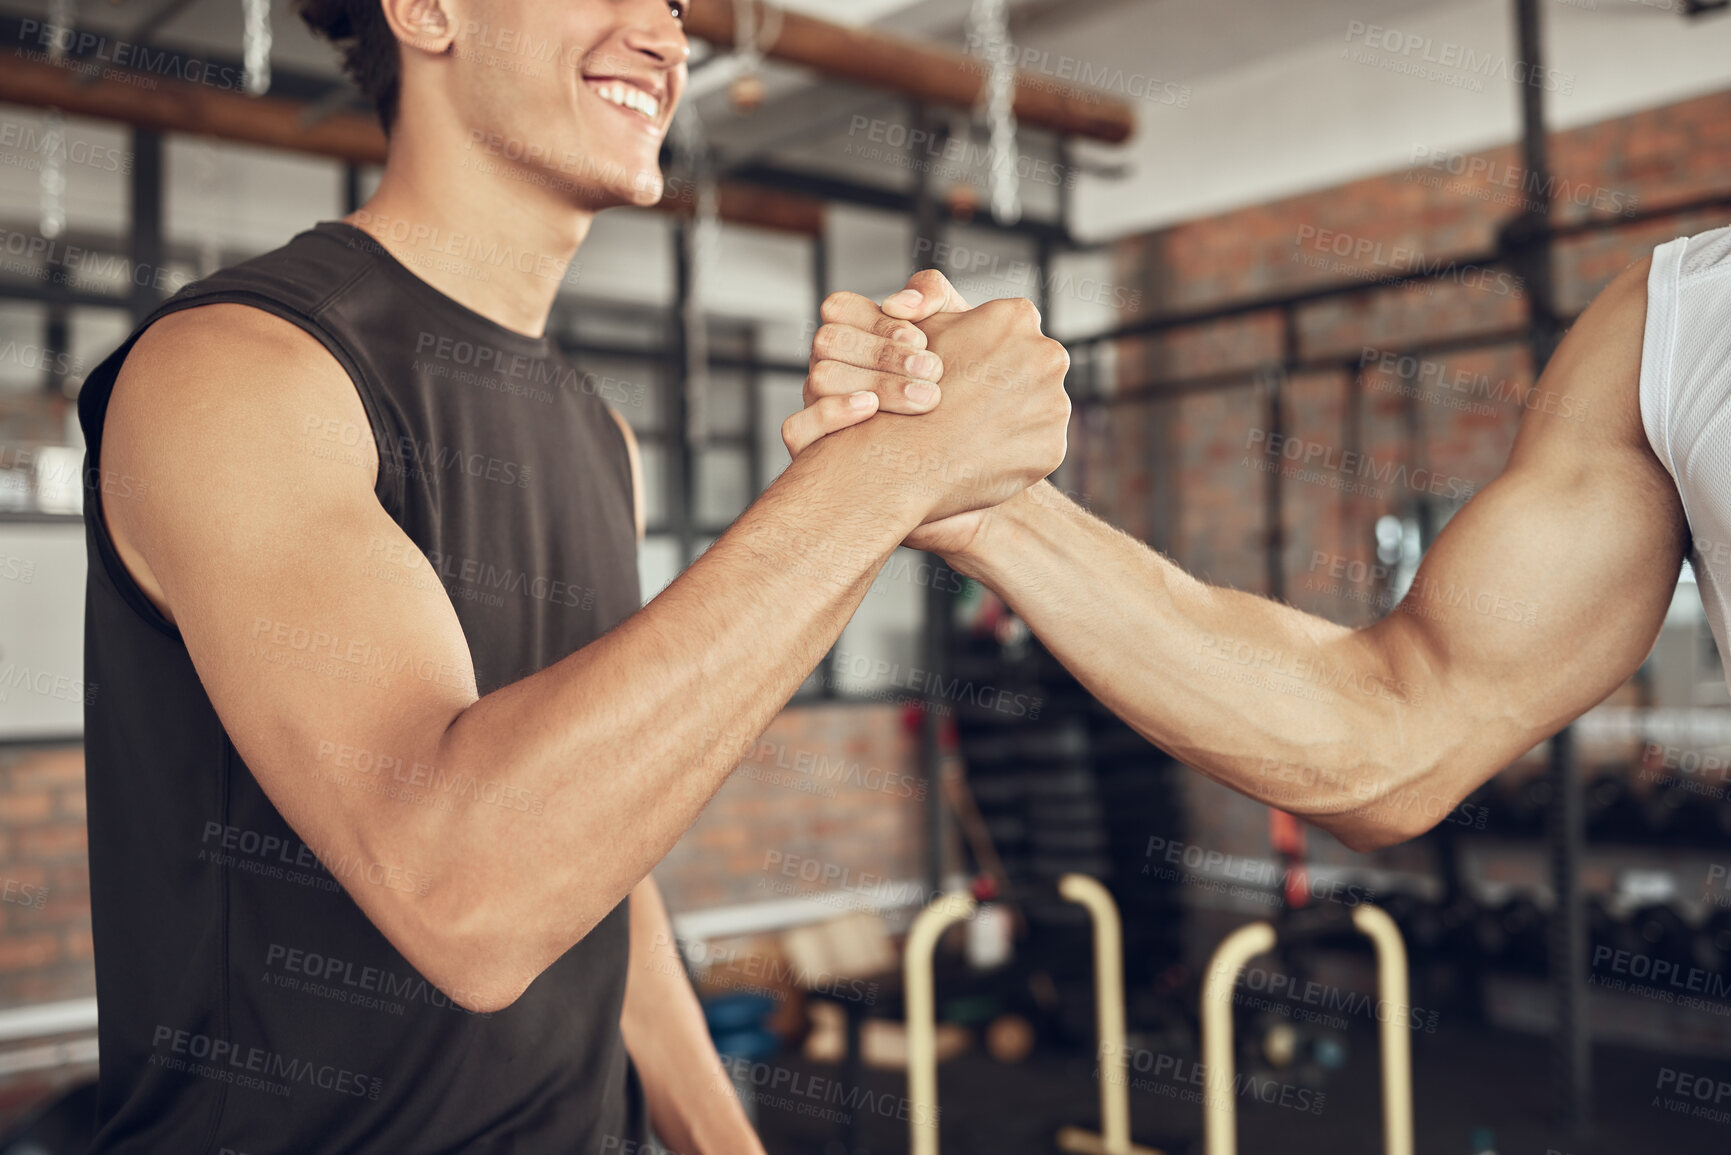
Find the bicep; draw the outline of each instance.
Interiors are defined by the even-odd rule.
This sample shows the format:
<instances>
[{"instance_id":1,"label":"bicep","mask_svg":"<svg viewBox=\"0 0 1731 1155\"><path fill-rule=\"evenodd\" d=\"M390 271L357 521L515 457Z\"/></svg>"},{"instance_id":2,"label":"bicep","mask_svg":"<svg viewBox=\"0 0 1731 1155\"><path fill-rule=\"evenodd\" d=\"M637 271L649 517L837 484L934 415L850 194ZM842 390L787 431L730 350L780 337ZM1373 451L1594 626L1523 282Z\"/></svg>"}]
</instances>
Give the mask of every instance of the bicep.
<instances>
[{"instance_id":1,"label":"bicep","mask_svg":"<svg viewBox=\"0 0 1731 1155\"><path fill-rule=\"evenodd\" d=\"M1475 742L1495 744L1512 758L1603 699L1638 668L1652 648L1675 586L1681 557L1680 514L1637 468L1608 463L1592 471L1541 473L1515 469L1491 484L1462 510L1439 537L1398 609L1370 632L1384 647L1406 655L1405 662L1436 675L1402 680L1434 686L1443 700L1432 705L1477 722Z\"/></svg>"},{"instance_id":2,"label":"bicep","mask_svg":"<svg viewBox=\"0 0 1731 1155\"><path fill-rule=\"evenodd\" d=\"M372 489L377 463L364 410L345 374L315 341L283 322L257 316L229 320L229 342L211 340L218 324L182 323L180 350L145 335L115 388L103 451L103 467L150 479L148 509L125 510L126 529L162 589L196 670L230 738L274 805L319 856L352 854L426 874L420 824L432 820L365 788L362 768L430 761L439 735L477 695L468 648L452 605L429 562L377 502ZM389 937L402 917L400 903L379 887L360 887L355 899Z\"/></svg>"},{"instance_id":3,"label":"bicep","mask_svg":"<svg viewBox=\"0 0 1731 1155\"><path fill-rule=\"evenodd\" d=\"M1637 404L1645 306L1645 262L1614 282L1565 340L1542 377L1504 474L1469 501L1440 534L1401 605L1365 636L1416 684L1436 688L1435 709L1455 719L1455 733L1494 760L1509 761L1603 699L1637 669L1652 649L1674 590L1688 536L1681 503L1669 476L1647 445Z\"/></svg>"}]
</instances>

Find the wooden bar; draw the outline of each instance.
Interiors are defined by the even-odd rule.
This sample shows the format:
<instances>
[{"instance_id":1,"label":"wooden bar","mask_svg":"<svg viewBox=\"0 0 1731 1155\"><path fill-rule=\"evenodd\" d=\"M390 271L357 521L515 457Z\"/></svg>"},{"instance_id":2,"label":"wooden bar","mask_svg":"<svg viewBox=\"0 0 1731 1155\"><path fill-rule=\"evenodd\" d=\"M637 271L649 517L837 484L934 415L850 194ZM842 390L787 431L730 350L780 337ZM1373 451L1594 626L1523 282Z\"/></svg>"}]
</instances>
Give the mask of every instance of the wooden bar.
<instances>
[{"instance_id":1,"label":"wooden bar","mask_svg":"<svg viewBox=\"0 0 1731 1155\"><path fill-rule=\"evenodd\" d=\"M779 21L781 29L766 56L813 69L823 75L899 92L929 103L969 109L975 107L987 77L982 59L876 30L846 27L787 11L770 21ZM1111 143L1122 143L1133 134L1137 118L1129 102L1113 95L1021 70L1016 85L1015 113L1022 124ZM735 0L697 0L685 18L688 33L724 49L734 47L736 23Z\"/></svg>"}]
</instances>

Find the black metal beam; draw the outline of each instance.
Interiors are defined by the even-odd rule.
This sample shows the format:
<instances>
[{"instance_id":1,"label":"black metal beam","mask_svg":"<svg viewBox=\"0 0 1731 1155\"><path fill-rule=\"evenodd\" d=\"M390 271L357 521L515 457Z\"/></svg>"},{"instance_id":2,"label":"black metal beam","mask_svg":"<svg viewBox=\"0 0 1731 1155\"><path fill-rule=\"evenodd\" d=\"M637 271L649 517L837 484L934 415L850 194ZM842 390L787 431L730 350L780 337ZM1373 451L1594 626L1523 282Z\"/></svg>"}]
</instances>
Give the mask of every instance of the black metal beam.
<instances>
[{"instance_id":1,"label":"black metal beam","mask_svg":"<svg viewBox=\"0 0 1731 1155\"><path fill-rule=\"evenodd\" d=\"M159 29L146 27L149 64L144 73L171 78L188 75L188 65L199 66L192 75L241 76L245 64L239 56L200 54L152 42ZM272 63L271 95L312 103L347 96L347 102L364 108L366 100L346 78L283 69ZM67 56L68 68L83 62L109 65L123 43L131 55L144 45L133 29L100 31L87 25L79 30L96 33L100 41L84 45L75 39ZM0 46L9 45L19 49L36 47L44 21L35 21L39 30L27 34L22 17L0 16Z\"/></svg>"},{"instance_id":2,"label":"black metal beam","mask_svg":"<svg viewBox=\"0 0 1731 1155\"><path fill-rule=\"evenodd\" d=\"M1340 283L1141 319L1113 330L1067 341L1072 348L1089 351L1105 343L1191 326L1381 289L1394 282ZM1122 385L1107 397L1094 391L1071 394L1075 404L1112 405L1142 402L1221 389L1251 387L1259 381L1258 370L1246 367L1191 377ZM1615 217L1596 217L1559 226L1552 223L1535 235L1557 240L1718 210L1731 206L1730 191L1653 206L1639 213ZM1524 324L1521 328L1474 332L1424 340L1386 351L1405 356L1432 356L1531 341L1532 329ZM1313 357L1293 363L1292 372L1328 371L1344 364L1339 354ZM1563 333L1580 314L1558 311L1553 304L1548 311L1553 334ZM1484 264L1504 259L1499 255L1481 258Z\"/></svg>"},{"instance_id":3,"label":"black metal beam","mask_svg":"<svg viewBox=\"0 0 1731 1155\"><path fill-rule=\"evenodd\" d=\"M343 194L345 215L353 214L362 207L364 200L362 189L363 183L362 179L363 175L362 167L354 163L349 163L344 166Z\"/></svg>"},{"instance_id":4,"label":"black metal beam","mask_svg":"<svg viewBox=\"0 0 1731 1155\"><path fill-rule=\"evenodd\" d=\"M919 764L927 785L925 879L929 899L943 892L943 853L947 823L941 779L943 759L941 725L937 703L927 701L920 717ZM932 672L932 684L942 684L942 674L948 667L952 607L951 596L934 581L925 588L921 658L926 669ZM937 253L946 214L927 168L919 165L914 198L904 211L911 211L915 227L915 240L909 263L916 272L921 267L921 254ZM929 135L923 138L940 141L947 133L947 122L926 106L914 104L908 122ZM936 554L927 554L927 560L940 572L944 562Z\"/></svg>"},{"instance_id":5,"label":"black metal beam","mask_svg":"<svg viewBox=\"0 0 1731 1155\"><path fill-rule=\"evenodd\" d=\"M756 368L746 368L742 373L745 393L745 451L747 462L749 492L761 492L764 461L762 439L758 436L763 416L762 379ZM755 328L746 333L746 355L748 360L757 361L758 334ZM711 444L720 444L722 439L711 434Z\"/></svg>"},{"instance_id":6,"label":"black metal beam","mask_svg":"<svg viewBox=\"0 0 1731 1155\"><path fill-rule=\"evenodd\" d=\"M1285 600L1283 499L1284 495L1282 462L1277 453L1267 453L1266 469L1264 473L1264 531L1263 538L1266 594L1274 600ZM1265 411L1266 445L1279 446L1285 442L1285 402L1286 368L1282 365L1265 368L1260 375Z\"/></svg>"},{"instance_id":7,"label":"black metal beam","mask_svg":"<svg viewBox=\"0 0 1731 1155\"><path fill-rule=\"evenodd\" d=\"M1549 194L1524 197L1524 209L1504 230L1501 247L1524 280L1532 335L1531 344L1535 379L1544 370L1560 338L1553 307L1553 236L1550 229L1551 205ZM1528 188L1550 189L1548 132L1545 121L1545 92L1540 83L1520 85L1522 126L1521 152ZM1515 0L1518 45L1525 72L1543 75L1542 44L1538 0Z\"/></svg>"},{"instance_id":8,"label":"black metal beam","mask_svg":"<svg viewBox=\"0 0 1731 1155\"><path fill-rule=\"evenodd\" d=\"M43 389L50 393L64 393L68 375L68 359L61 356L70 352L70 338L68 309L62 305L51 305L45 310L43 331L44 369Z\"/></svg>"},{"instance_id":9,"label":"black metal beam","mask_svg":"<svg viewBox=\"0 0 1731 1155\"><path fill-rule=\"evenodd\" d=\"M1141 318L1112 330L1078 339L1072 343L1086 345L1148 335L1186 326L1201 324L1330 299L1437 280L1466 267L1512 265L1516 257L1505 244L1496 249L1450 258L1447 264L1434 269L1384 277L1369 282L1360 279L1333 281L1297 290L1247 298ZM1614 229L1629 228L1699 212L1708 212L1731 206L1731 191L1651 207L1636 213L1607 217L1594 217L1564 225L1545 224L1541 229L1514 234L1517 241L1560 240Z\"/></svg>"},{"instance_id":10,"label":"black metal beam","mask_svg":"<svg viewBox=\"0 0 1731 1155\"><path fill-rule=\"evenodd\" d=\"M668 316L673 356L665 365L663 426L670 439L666 460L665 490L673 533L679 544L681 570L694 560L695 534L694 522L695 484L687 386L693 352L687 322L694 289L694 220L681 215L677 222L674 249L675 271L675 300Z\"/></svg>"},{"instance_id":11,"label":"black metal beam","mask_svg":"<svg viewBox=\"0 0 1731 1155\"><path fill-rule=\"evenodd\" d=\"M1552 1037L1552 1076L1557 1116L1571 1138L1586 1138L1591 1113L1592 1079L1585 965L1588 940L1580 872L1584 853L1585 827L1579 771L1574 764L1572 734L1567 727L1551 740L1549 771L1552 783L1547 829L1555 903L1548 932L1549 973L1556 1024ZM1550 196L1527 197L1525 211L1513 221L1502 239L1525 283L1530 312L1530 354L1536 383L1558 346L1562 331L1554 307L1553 275L1555 235L1550 225ZM1549 143L1544 86L1534 83L1521 85L1522 158L1530 188L1549 189ZM1517 45L1524 72L1535 78L1544 74L1545 41L1539 0L1514 0Z\"/></svg>"},{"instance_id":12,"label":"black metal beam","mask_svg":"<svg viewBox=\"0 0 1731 1155\"><path fill-rule=\"evenodd\" d=\"M812 315L813 335L822 324L821 307L830 292L830 272L831 256L827 233L821 232L812 238L812 282L813 294ZM820 700L833 701L839 697L839 687L835 672L835 646L832 646L817 668L817 695Z\"/></svg>"},{"instance_id":13,"label":"black metal beam","mask_svg":"<svg viewBox=\"0 0 1731 1155\"><path fill-rule=\"evenodd\" d=\"M1495 265L1505 260L1500 252L1489 251L1451 260L1443 269L1391 275L1371 281L1359 280L1334 281L1298 290L1241 299L1194 309L1180 310L1139 319L1113 330L1082 339L1082 343L1096 343L1154 334L1177 328L1226 320L1261 312L1274 311L1334 298L1381 291L1410 284L1423 283L1449 275L1459 268Z\"/></svg>"},{"instance_id":14,"label":"black metal beam","mask_svg":"<svg viewBox=\"0 0 1731 1155\"><path fill-rule=\"evenodd\" d=\"M675 347L648 348L628 345L616 345L559 339L560 349L571 357L644 361L655 365L678 366L684 363L683 351ZM752 373L790 375L804 377L808 370L807 364L712 353L707 363L714 368Z\"/></svg>"},{"instance_id":15,"label":"black metal beam","mask_svg":"<svg viewBox=\"0 0 1731 1155\"><path fill-rule=\"evenodd\" d=\"M731 177L742 182L760 184L829 201L850 204L910 216L917 212L921 196L919 186L910 191L863 183L842 178L766 164L750 164L731 171ZM1046 238L1066 247L1075 244L1063 224L1026 218L1013 225L996 222L989 213L982 213L963 223L1035 239ZM952 222L958 220L941 199L934 199L935 211L943 221Z\"/></svg>"},{"instance_id":16,"label":"black metal beam","mask_svg":"<svg viewBox=\"0 0 1731 1155\"><path fill-rule=\"evenodd\" d=\"M1267 369L1259 367L1244 367L1186 378L1175 378L1123 385L1111 394L1103 395L1096 391L1071 393L1073 404L1109 406L1147 402L1234 388L1248 388L1260 384ZM1528 336L1527 328L1522 327L1490 331L1480 331L1408 344L1398 348L1378 347L1378 353L1415 357L1438 356L1524 342ZM1351 374L1359 370L1358 358L1344 351L1313 356L1292 362L1288 374L1337 371Z\"/></svg>"},{"instance_id":17,"label":"black metal beam","mask_svg":"<svg viewBox=\"0 0 1731 1155\"><path fill-rule=\"evenodd\" d=\"M1062 137L1057 142L1058 160L1056 170L1066 175L1058 185L1059 209L1058 227L1064 236L1070 237L1074 211L1074 186L1069 177L1078 172L1075 146L1072 138Z\"/></svg>"},{"instance_id":18,"label":"black metal beam","mask_svg":"<svg viewBox=\"0 0 1731 1155\"><path fill-rule=\"evenodd\" d=\"M1549 970L1556 1024L1552 1036L1552 1081L1558 1119L1572 1139L1584 1138L1590 1129L1592 1082L1590 1026L1587 1020L1588 1003L1585 976L1588 945L1580 872L1585 853L1585 823L1581 777L1576 762L1572 727L1566 727L1551 739L1548 770L1553 785L1545 824L1555 902L1548 931Z\"/></svg>"},{"instance_id":19,"label":"black metal beam","mask_svg":"<svg viewBox=\"0 0 1731 1155\"><path fill-rule=\"evenodd\" d=\"M128 305L135 322L142 321L166 296L160 287L164 278L165 240L165 161L163 135L153 130L133 128L131 135L133 159L130 188L129 255L132 283L129 290Z\"/></svg>"},{"instance_id":20,"label":"black metal beam","mask_svg":"<svg viewBox=\"0 0 1731 1155\"><path fill-rule=\"evenodd\" d=\"M126 297L73 289L64 283L65 271L62 265L60 273L49 267L45 271L46 280L36 283L0 280L0 300L14 300L40 302L52 307L82 307L126 310L129 302Z\"/></svg>"},{"instance_id":21,"label":"black metal beam","mask_svg":"<svg viewBox=\"0 0 1731 1155\"><path fill-rule=\"evenodd\" d=\"M135 25L128 34L128 39L137 44L151 44L163 28L171 21L192 5L197 0L162 0L154 11L148 14Z\"/></svg>"}]
</instances>

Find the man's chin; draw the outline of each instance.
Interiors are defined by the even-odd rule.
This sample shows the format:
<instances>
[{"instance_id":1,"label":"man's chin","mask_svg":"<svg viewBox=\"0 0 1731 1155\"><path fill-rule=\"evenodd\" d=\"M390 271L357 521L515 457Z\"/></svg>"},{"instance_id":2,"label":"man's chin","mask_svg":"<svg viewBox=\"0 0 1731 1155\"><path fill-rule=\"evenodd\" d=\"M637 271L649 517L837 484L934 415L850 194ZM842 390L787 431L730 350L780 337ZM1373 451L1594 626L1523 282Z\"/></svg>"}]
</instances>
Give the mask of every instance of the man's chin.
<instances>
[{"instance_id":1,"label":"man's chin","mask_svg":"<svg viewBox=\"0 0 1731 1155\"><path fill-rule=\"evenodd\" d=\"M657 169L640 170L629 183L629 187L625 192L628 203L634 206L646 208L655 206L663 199L665 188L665 181L662 173Z\"/></svg>"},{"instance_id":2,"label":"man's chin","mask_svg":"<svg viewBox=\"0 0 1731 1155\"><path fill-rule=\"evenodd\" d=\"M644 171L631 178L620 177L607 182L594 184L579 190L578 198L583 207L592 212L621 207L654 208L664 198L665 180L658 171Z\"/></svg>"}]
</instances>

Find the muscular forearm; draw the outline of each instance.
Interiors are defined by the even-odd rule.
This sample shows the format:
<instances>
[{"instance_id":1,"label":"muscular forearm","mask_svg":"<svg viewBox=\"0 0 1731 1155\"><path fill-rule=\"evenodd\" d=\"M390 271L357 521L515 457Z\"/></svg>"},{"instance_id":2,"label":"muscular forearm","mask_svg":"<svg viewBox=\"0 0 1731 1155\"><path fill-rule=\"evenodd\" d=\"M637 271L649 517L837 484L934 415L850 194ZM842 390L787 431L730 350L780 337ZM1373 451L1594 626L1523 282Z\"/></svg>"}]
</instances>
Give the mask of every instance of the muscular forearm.
<instances>
[{"instance_id":1,"label":"muscular forearm","mask_svg":"<svg viewBox=\"0 0 1731 1155\"><path fill-rule=\"evenodd\" d=\"M554 665L476 701L453 720L428 758L441 772L510 785L514 798L536 800L531 810L474 803L372 835L435 856L431 894L404 915L410 940L425 939L429 977L464 989L485 1006L509 1001L618 903L668 851L737 764L742 746L758 736L832 645L888 556L919 515L916 504L867 483L836 485L835 462L801 459L737 523L654 602L608 635Z\"/></svg>"},{"instance_id":2,"label":"muscular forearm","mask_svg":"<svg viewBox=\"0 0 1731 1155\"><path fill-rule=\"evenodd\" d=\"M993 513L967 556L951 560L996 590L1095 695L1147 738L1210 777L1251 797L1306 817L1355 845L1381 844L1408 835L1420 816L1444 803L1420 807L1410 793L1439 790L1435 766L1449 753L1435 720L1437 689L1417 672L1389 659L1382 641L1264 598L1201 584L1150 549L1082 511L1044 483Z\"/></svg>"},{"instance_id":3,"label":"muscular forearm","mask_svg":"<svg viewBox=\"0 0 1731 1155\"><path fill-rule=\"evenodd\" d=\"M653 878L647 878L633 890L631 898L631 963L621 1024L625 1042L642 1079L659 1140L681 1155L761 1155L762 1149L722 1067L707 1030L701 1009L688 981L663 902Z\"/></svg>"},{"instance_id":4,"label":"muscular forearm","mask_svg":"<svg viewBox=\"0 0 1731 1155\"><path fill-rule=\"evenodd\" d=\"M1429 547L1399 607L1374 624L1355 632L1262 598L1209 587L1079 510L1044 482L985 514L925 523L913 541L998 590L1085 685L1143 734L1208 775L1246 794L1311 819L1356 848L1387 843L1427 830L1486 779L1604 698L1641 666L1668 611L1688 530L1674 481L1649 444L1639 402L1649 264L1627 269L1572 328L1539 380L1504 472L1474 494Z\"/></svg>"}]
</instances>

